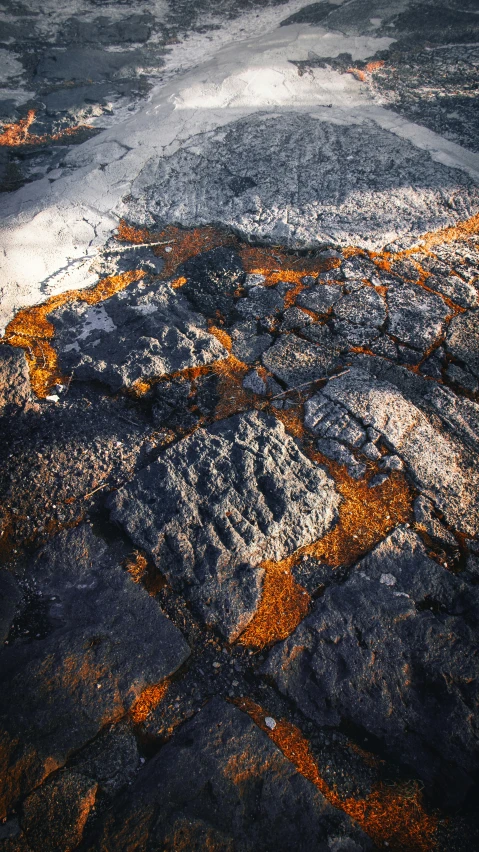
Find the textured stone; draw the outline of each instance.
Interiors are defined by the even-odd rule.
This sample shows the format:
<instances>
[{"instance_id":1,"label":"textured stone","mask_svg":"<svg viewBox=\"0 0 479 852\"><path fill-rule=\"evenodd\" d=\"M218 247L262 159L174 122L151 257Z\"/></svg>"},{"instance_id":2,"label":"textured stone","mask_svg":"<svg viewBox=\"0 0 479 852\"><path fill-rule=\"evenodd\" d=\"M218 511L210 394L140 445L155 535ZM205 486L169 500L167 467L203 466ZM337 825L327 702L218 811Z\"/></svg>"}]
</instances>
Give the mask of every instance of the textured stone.
<instances>
[{"instance_id":1,"label":"textured stone","mask_svg":"<svg viewBox=\"0 0 479 852\"><path fill-rule=\"evenodd\" d=\"M77 379L103 381L114 390L130 386L140 379L148 380L191 367L204 365L228 356L227 351L218 340L207 332L204 318L193 312L181 290L173 290L168 284L148 283L142 281L127 288L95 306L88 306L85 302L77 301L57 310L50 315L56 334L55 345L58 350L61 368L66 373L74 373Z\"/></svg>"},{"instance_id":2,"label":"textured stone","mask_svg":"<svg viewBox=\"0 0 479 852\"><path fill-rule=\"evenodd\" d=\"M449 352L456 358L463 362L475 376L479 378L479 310L459 314L451 321L446 339L446 346Z\"/></svg>"},{"instance_id":3,"label":"textured stone","mask_svg":"<svg viewBox=\"0 0 479 852\"><path fill-rule=\"evenodd\" d=\"M296 299L296 305L306 308L320 314L327 313L342 296L342 287L338 285L324 284L319 284L313 288L302 291Z\"/></svg>"},{"instance_id":4,"label":"textured stone","mask_svg":"<svg viewBox=\"0 0 479 852\"><path fill-rule=\"evenodd\" d=\"M57 775L31 794L24 803L21 823L29 844L34 852L64 852L77 846L82 838L84 827L90 812L94 806L98 786L96 782L71 770L68 770Z\"/></svg>"},{"instance_id":5,"label":"textured stone","mask_svg":"<svg viewBox=\"0 0 479 852\"><path fill-rule=\"evenodd\" d=\"M30 570L39 605L46 608L48 628L40 638L30 643L15 642L2 651L2 686L0 699L2 758L0 812L3 816L21 795L29 792L55 769L62 766L70 755L97 735L104 726L125 714L146 686L160 682L178 668L188 656L189 650L180 633L163 614L154 600L118 564L118 557L84 525L58 535L35 558Z\"/></svg>"},{"instance_id":6,"label":"textured stone","mask_svg":"<svg viewBox=\"0 0 479 852\"><path fill-rule=\"evenodd\" d=\"M7 571L1 570L0 573L0 644L6 640L15 615L17 606L20 602L22 597L21 591L15 576Z\"/></svg>"},{"instance_id":7,"label":"textured stone","mask_svg":"<svg viewBox=\"0 0 479 852\"><path fill-rule=\"evenodd\" d=\"M337 353L333 351L305 341L293 335L288 335L280 338L262 357L263 364L269 370L281 381L290 387L294 387L323 378L337 361Z\"/></svg>"},{"instance_id":8,"label":"textured stone","mask_svg":"<svg viewBox=\"0 0 479 852\"><path fill-rule=\"evenodd\" d=\"M3 345L0 348L0 413L10 413L17 409L23 409L31 400L30 379L25 352L21 349Z\"/></svg>"},{"instance_id":9,"label":"textured stone","mask_svg":"<svg viewBox=\"0 0 479 852\"><path fill-rule=\"evenodd\" d=\"M329 477L303 455L278 421L254 413L235 416L195 433L167 451L111 499L112 518L123 526L135 543L147 551L175 588L183 593L207 623L213 624L231 641L242 631L255 612L261 592L262 570L257 567L265 559L279 560L299 547L320 538L335 520L339 498Z\"/></svg>"},{"instance_id":10,"label":"textured stone","mask_svg":"<svg viewBox=\"0 0 479 852\"><path fill-rule=\"evenodd\" d=\"M419 234L471 215L478 196L473 181L456 170L433 161L429 153L371 122L339 124L292 112L279 116L259 114L241 118L216 131L195 136L195 148L184 148L146 167L132 187L131 213L140 205L145 206L151 218L190 226L215 222L230 226L249 238L279 244L314 246L325 241L376 248L402 234ZM444 195L445 185L455 188L454 197Z\"/></svg>"},{"instance_id":11,"label":"textured stone","mask_svg":"<svg viewBox=\"0 0 479 852\"><path fill-rule=\"evenodd\" d=\"M334 312L337 317L358 325L377 327L381 327L386 319L386 307L383 299L379 293L372 287L363 287L345 296L338 302L334 305Z\"/></svg>"},{"instance_id":12,"label":"textured stone","mask_svg":"<svg viewBox=\"0 0 479 852\"><path fill-rule=\"evenodd\" d=\"M359 369L350 369L348 373L328 383L322 391L310 403L325 405L324 398L343 408L345 419L352 416L366 426L371 426L381 433L390 448L404 460L417 485L423 493L432 499L452 525L466 532L475 533L478 529L478 478L468 454L460 443L444 432L396 387L388 382L378 380Z\"/></svg>"},{"instance_id":13,"label":"textured stone","mask_svg":"<svg viewBox=\"0 0 479 852\"><path fill-rule=\"evenodd\" d=\"M408 765L423 778L430 792L438 793L451 803L463 800L479 764L479 748L470 707L476 698L479 672L474 624L479 603L477 589L447 571L427 557L423 546L416 535L404 529L398 529L361 562L352 576L342 585L328 587L312 612L290 637L272 650L264 669L283 693L297 704L305 715L319 725L337 725L342 721L357 725L382 741L391 754Z\"/></svg>"},{"instance_id":14,"label":"textured stone","mask_svg":"<svg viewBox=\"0 0 479 852\"><path fill-rule=\"evenodd\" d=\"M277 292L276 288L260 286L250 287L247 297L240 299L236 305L236 310L244 320L260 319L275 314L283 309L284 298Z\"/></svg>"},{"instance_id":15,"label":"textured stone","mask_svg":"<svg viewBox=\"0 0 479 852\"><path fill-rule=\"evenodd\" d=\"M187 279L182 291L196 310L208 317L217 320L219 315L229 318L234 308L235 291L245 282L245 275L241 261L238 255L233 249L226 247L220 247L192 258L182 265L179 271L183 277Z\"/></svg>"},{"instance_id":16,"label":"textured stone","mask_svg":"<svg viewBox=\"0 0 479 852\"><path fill-rule=\"evenodd\" d=\"M410 284L389 288L387 295L389 322L388 332L401 342L422 352L431 346L443 331L445 319L452 313L440 297L414 284Z\"/></svg>"},{"instance_id":17,"label":"textured stone","mask_svg":"<svg viewBox=\"0 0 479 852\"><path fill-rule=\"evenodd\" d=\"M159 849L203 850L211 848L229 852L256 850L266 852L273 848L279 852L289 852L293 848L299 852L329 852L338 847L358 851L371 848L370 842L347 816L332 807L312 784L304 778L248 716L237 708L218 699L213 699L195 718L182 727L149 763L112 814L103 819L85 847L88 852L104 848L127 852L134 840L136 852L152 852ZM353 845L343 847L333 845L349 840Z\"/></svg>"}]
</instances>

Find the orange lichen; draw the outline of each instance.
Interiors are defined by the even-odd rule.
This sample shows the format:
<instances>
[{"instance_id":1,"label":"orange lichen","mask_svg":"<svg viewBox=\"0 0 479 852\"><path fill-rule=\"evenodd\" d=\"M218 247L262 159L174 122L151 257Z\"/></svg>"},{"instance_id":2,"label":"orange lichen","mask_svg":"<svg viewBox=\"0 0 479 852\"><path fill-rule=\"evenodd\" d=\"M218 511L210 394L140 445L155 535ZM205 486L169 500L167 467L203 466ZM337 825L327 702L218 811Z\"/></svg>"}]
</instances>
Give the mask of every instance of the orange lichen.
<instances>
[{"instance_id":1,"label":"orange lichen","mask_svg":"<svg viewBox=\"0 0 479 852\"><path fill-rule=\"evenodd\" d=\"M159 684L151 685L145 688L135 702L130 710L130 716L134 724L137 725L144 723L148 716L161 702L165 697L169 687L169 681L166 680Z\"/></svg>"},{"instance_id":2,"label":"orange lichen","mask_svg":"<svg viewBox=\"0 0 479 852\"><path fill-rule=\"evenodd\" d=\"M156 568L141 551L135 550L130 557L125 560L124 566L134 582L143 586L148 592L152 596L156 595L165 584L165 580Z\"/></svg>"},{"instance_id":3,"label":"orange lichen","mask_svg":"<svg viewBox=\"0 0 479 852\"><path fill-rule=\"evenodd\" d=\"M67 303L75 301L83 301L90 305L94 305L120 291L134 281L138 280L145 274L143 270L134 270L100 280L95 286L89 289L68 291L50 298L41 305L23 309L10 321L0 342L25 349L29 369L32 388L38 397L45 397L54 385L66 381L59 368L57 354L51 343L54 336L54 326L47 318L51 312Z\"/></svg>"},{"instance_id":4,"label":"orange lichen","mask_svg":"<svg viewBox=\"0 0 479 852\"><path fill-rule=\"evenodd\" d=\"M383 60L375 60L377 61L372 61L366 64L366 71L369 73L373 73L383 67L384 67L385 63Z\"/></svg>"},{"instance_id":5,"label":"orange lichen","mask_svg":"<svg viewBox=\"0 0 479 852\"><path fill-rule=\"evenodd\" d=\"M220 400L216 407L214 416L216 420L225 418L230 416L238 411L245 410L251 407L251 398L247 391L243 388L243 381L248 371L248 366L235 357L231 355L226 359L215 362L211 366L211 371L217 375L219 379L218 386L218 395Z\"/></svg>"},{"instance_id":6,"label":"orange lichen","mask_svg":"<svg viewBox=\"0 0 479 852\"><path fill-rule=\"evenodd\" d=\"M437 817L425 811L420 790L417 784L411 783L388 786L378 783L365 799L343 798L323 779L317 762L312 753L309 743L298 728L284 720L276 720L276 726L273 731L266 726L265 719L267 715L263 709L249 698L242 698L235 701L238 707L249 715L296 767L301 774L310 781L333 806L349 815L375 843L382 846L386 843L393 852L431 852L435 847L435 836L438 825Z\"/></svg>"},{"instance_id":7,"label":"orange lichen","mask_svg":"<svg viewBox=\"0 0 479 852\"><path fill-rule=\"evenodd\" d=\"M171 283L171 287L174 289L178 289L182 287L187 283L187 279L183 276L181 276L177 278Z\"/></svg>"},{"instance_id":8,"label":"orange lichen","mask_svg":"<svg viewBox=\"0 0 479 852\"><path fill-rule=\"evenodd\" d=\"M208 321L208 329L209 333L213 335L225 348L229 352L231 352L232 346L232 341L230 335L224 330L219 328L212 323L212 321Z\"/></svg>"},{"instance_id":9,"label":"orange lichen","mask_svg":"<svg viewBox=\"0 0 479 852\"><path fill-rule=\"evenodd\" d=\"M72 127L63 129L55 133L40 135L30 134L29 128L35 120L36 110L29 110L26 118L22 119L15 123L5 124L2 133L0 133L0 146L13 147L18 147L28 145L42 144L53 141L58 141L64 137L73 135L85 128L92 129L87 125L79 125Z\"/></svg>"},{"instance_id":10,"label":"orange lichen","mask_svg":"<svg viewBox=\"0 0 479 852\"><path fill-rule=\"evenodd\" d=\"M306 590L295 581L289 566L285 566L283 562L263 562L261 567L265 570L261 600L257 610L252 619L238 641L242 645L263 648L268 645L288 637L309 612L310 597Z\"/></svg>"},{"instance_id":11,"label":"orange lichen","mask_svg":"<svg viewBox=\"0 0 479 852\"><path fill-rule=\"evenodd\" d=\"M346 71L346 73L352 74L357 80L361 82L365 82L366 80L366 73L362 70L357 68L351 67L349 67Z\"/></svg>"}]
</instances>

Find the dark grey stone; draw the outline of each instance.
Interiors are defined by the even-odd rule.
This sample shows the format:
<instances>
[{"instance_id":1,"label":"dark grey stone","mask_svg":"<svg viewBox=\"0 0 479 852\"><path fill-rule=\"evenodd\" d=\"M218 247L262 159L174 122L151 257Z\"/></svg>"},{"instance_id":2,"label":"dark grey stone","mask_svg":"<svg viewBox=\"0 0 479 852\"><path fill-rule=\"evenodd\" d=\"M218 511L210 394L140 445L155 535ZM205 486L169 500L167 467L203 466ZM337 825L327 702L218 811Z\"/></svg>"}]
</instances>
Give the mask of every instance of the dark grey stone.
<instances>
[{"instance_id":1,"label":"dark grey stone","mask_svg":"<svg viewBox=\"0 0 479 852\"><path fill-rule=\"evenodd\" d=\"M0 570L0 643L2 644L6 640L16 612L17 606L23 597L18 583L14 575L9 572L4 570Z\"/></svg>"},{"instance_id":2,"label":"dark grey stone","mask_svg":"<svg viewBox=\"0 0 479 852\"><path fill-rule=\"evenodd\" d=\"M342 296L342 287L338 285L324 284L319 284L313 288L302 291L299 295L296 300L297 305L308 309L320 314L327 313Z\"/></svg>"},{"instance_id":3,"label":"dark grey stone","mask_svg":"<svg viewBox=\"0 0 479 852\"><path fill-rule=\"evenodd\" d=\"M215 625L228 640L236 638L254 614L261 594L262 569L258 566L266 559L279 560L303 545L320 538L335 521L339 497L330 478L303 455L278 421L255 413L234 416L207 429L201 429L171 448L110 499L112 518L123 526L135 543L147 551L175 588L189 599L206 623Z\"/></svg>"},{"instance_id":4,"label":"dark grey stone","mask_svg":"<svg viewBox=\"0 0 479 852\"><path fill-rule=\"evenodd\" d=\"M32 793L23 804L21 824L32 852L54 852L76 848L81 840L86 821L94 805L98 784L93 780L70 769L58 774Z\"/></svg>"},{"instance_id":5,"label":"dark grey stone","mask_svg":"<svg viewBox=\"0 0 479 852\"><path fill-rule=\"evenodd\" d=\"M479 378L479 310L475 310L460 314L451 321L446 339L446 346L449 352L456 358L463 362L475 376Z\"/></svg>"},{"instance_id":6,"label":"dark grey stone","mask_svg":"<svg viewBox=\"0 0 479 852\"><path fill-rule=\"evenodd\" d=\"M257 324L254 320L249 322L238 323L233 326L230 333L232 342L232 354L240 360L248 364L251 364L260 359L262 354L271 346L273 339L271 335L266 333L257 333Z\"/></svg>"},{"instance_id":7,"label":"dark grey stone","mask_svg":"<svg viewBox=\"0 0 479 852\"><path fill-rule=\"evenodd\" d=\"M275 288L258 285L250 288L247 297L239 300L236 305L236 310L244 320L256 320L273 315L283 310L283 297L277 292Z\"/></svg>"},{"instance_id":8,"label":"dark grey stone","mask_svg":"<svg viewBox=\"0 0 479 852\"><path fill-rule=\"evenodd\" d=\"M94 779L103 793L112 796L131 782L140 766L140 757L136 740L130 726L123 721L111 728L101 732L98 737L75 754L69 762L69 767L84 776Z\"/></svg>"},{"instance_id":9,"label":"dark grey stone","mask_svg":"<svg viewBox=\"0 0 479 852\"><path fill-rule=\"evenodd\" d=\"M371 843L346 815L333 808L311 782L307 781L244 712L219 699L212 699L195 718L185 724L149 763L112 813L105 816L84 848L90 852L104 847L127 852L134 837L138 852L177 848L181 840L187 850L203 850L209 847L227 852L268 852L273 848L279 852L289 852L293 848L299 852L329 852L337 847L358 851L371 848ZM353 844L345 847L333 845L348 840Z\"/></svg>"},{"instance_id":10,"label":"dark grey stone","mask_svg":"<svg viewBox=\"0 0 479 852\"><path fill-rule=\"evenodd\" d=\"M338 440L352 447L359 448L366 442L367 438L366 432L361 423L340 404L332 402L320 391L305 403L305 426L315 434L322 438Z\"/></svg>"},{"instance_id":11,"label":"dark grey stone","mask_svg":"<svg viewBox=\"0 0 479 852\"><path fill-rule=\"evenodd\" d=\"M262 359L264 366L289 387L295 387L324 378L337 361L337 354L333 351L316 345L290 334L283 336L263 354Z\"/></svg>"},{"instance_id":12,"label":"dark grey stone","mask_svg":"<svg viewBox=\"0 0 479 852\"><path fill-rule=\"evenodd\" d=\"M190 653L180 633L163 614L155 600L118 565L118 557L84 525L71 531L60 533L35 558L29 572L34 588L46 605L49 629L44 637L28 643L18 641L2 651L0 706L1 738L5 763L0 784L0 814L5 815L21 795L25 795L55 769L64 765L70 755L95 737L105 725L117 720L127 712L146 686L160 682L177 670Z\"/></svg>"},{"instance_id":13,"label":"dark grey stone","mask_svg":"<svg viewBox=\"0 0 479 852\"><path fill-rule=\"evenodd\" d=\"M445 319L450 315L451 311L440 297L414 284L409 284L389 288L387 298L389 321L388 332L401 342L421 352L429 348L443 332Z\"/></svg>"},{"instance_id":14,"label":"dark grey stone","mask_svg":"<svg viewBox=\"0 0 479 852\"><path fill-rule=\"evenodd\" d=\"M56 336L55 343L63 370L68 374L74 372L76 379L102 381L114 390L130 386L140 379L146 380L156 378L195 366L200 366L228 356L227 351L215 337L207 332L205 318L191 310L182 291L172 289L168 284L148 283L140 281L97 305L91 306L79 300L55 311L49 317L55 327Z\"/></svg>"},{"instance_id":15,"label":"dark grey stone","mask_svg":"<svg viewBox=\"0 0 479 852\"><path fill-rule=\"evenodd\" d=\"M245 274L240 257L233 249L226 247L219 247L190 259L180 267L179 273L188 279L182 290L196 310L208 317L217 320L219 314L229 320L234 309L235 292L245 281Z\"/></svg>"},{"instance_id":16,"label":"dark grey stone","mask_svg":"<svg viewBox=\"0 0 479 852\"><path fill-rule=\"evenodd\" d=\"M0 348L0 413L11 413L16 409L21 409L28 405L31 401L30 377L25 352L21 349L2 344Z\"/></svg>"},{"instance_id":17,"label":"dark grey stone","mask_svg":"<svg viewBox=\"0 0 479 852\"><path fill-rule=\"evenodd\" d=\"M474 623L479 602L476 589L448 572L428 558L418 536L399 528L356 567L355 573L341 585L328 587L312 612L290 637L273 649L264 668L284 694L318 725L337 725L343 722L352 723L382 741L389 753L413 769L427 784L428 790L455 804L463 800L479 764L479 750L470 707L477 698L479 670Z\"/></svg>"},{"instance_id":18,"label":"dark grey stone","mask_svg":"<svg viewBox=\"0 0 479 852\"><path fill-rule=\"evenodd\" d=\"M381 327L385 321L387 315L384 301L380 294L372 287L363 287L345 296L338 302L334 305L334 312L337 317L351 323L368 327Z\"/></svg>"},{"instance_id":19,"label":"dark grey stone","mask_svg":"<svg viewBox=\"0 0 479 852\"><path fill-rule=\"evenodd\" d=\"M452 382L458 386L461 390L465 390L474 393L479 389L479 382L474 376L462 369L458 365L450 363L445 371L446 377Z\"/></svg>"},{"instance_id":20,"label":"dark grey stone","mask_svg":"<svg viewBox=\"0 0 479 852\"><path fill-rule=\"evenodd\" d=\"M280 326L280 331L285 332L295 329L301 329L309 325L313 322L313 318L310 315L296 307L291 307L285 311L283 320Z\"/></svg>"}]
</instances>

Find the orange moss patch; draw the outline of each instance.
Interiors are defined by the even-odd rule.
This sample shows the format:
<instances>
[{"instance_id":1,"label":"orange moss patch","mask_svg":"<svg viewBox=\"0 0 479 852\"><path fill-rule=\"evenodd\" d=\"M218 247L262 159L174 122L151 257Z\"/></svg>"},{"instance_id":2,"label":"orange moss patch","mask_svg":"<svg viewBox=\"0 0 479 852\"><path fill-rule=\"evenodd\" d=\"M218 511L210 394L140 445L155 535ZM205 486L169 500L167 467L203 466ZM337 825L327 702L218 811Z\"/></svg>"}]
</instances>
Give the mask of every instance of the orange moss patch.
<instances>
[{"instance_id":1,"label":"orange moss patch","mask_svg":"<svg viewBox=\"0 0 479 852\"><path fill-rule=\"evenodd\" d=\"M242 645L263 648L268 645L286 638L291 634L308 613L311 598L306 590L295 581L290 566L286 566L281 562L277 563L269 561L261 564L265 571L261 600L258 608L252 619L238 641Z\"/></svg>"},{"instance_id":2,"label":"orange moss patch","mask_svg":"<svg viewBox=\"0 0 479 852\"><path fill-rule=\"evenodd\" d=\"M151 685L145 688L141 694L137 699L130 710L130 716L134 724L137 725L144 723L151 711L157 707L165 697L169 687L169 681L165 680L161 684Z\"/></svg>"},{"instance_id":3,"label":"orange moss patch","mask_svg":"<svg viewBox=\"0 0 479 852\"><path fill-rule=\"evenodd\" d=\"M366 64L366 71L369 73L373 73L381 68L386 64L383 60L379 60L375 61L372 61Z\"/></svg>"},{"instance_id":4,"label":"orange moss patch","mask_svg":"<svg viewBox=\"0 0 479 852\"><path fill-rule=\"evenodd\" d=\"M29 369L32 388L38 397L45 397L54 385L66 381L59 369L57 354L51 343L54 336L54 326L47 318L51 312L69 302L80 301L93 305L108 298L144 276L144 270L134 270L100 280L93 288L82 290L73 290L51 297L44 304L20 310L7 326L4 336L0 342L25 349Z\"/></svg>"},{"instance_id":5,"label":"orange moss patch","mask_svg":"<svg viewBox=\"0 0 479 852\"><path fill-rule=\"evenodd\" d=\"M331 805L349 815L376 844L382 846L387 843L392 852L431 852L435 847L435 836L438 825L437 817L426 812L423 805L421 793L417 784L397 784L389 788L379 783L365 799L348 798L342 799L334 788L330 787L322 777L317 763L311 751L309 743L298 728L283 720L277 721L275 729L271 730L265 725L265 711L250 699L243 698L235 701L238 707L249 715L280 749L287 759L291 761L302 775L314 784Z\"/></svg>"},{"instance_id":6,"label":"orange moss patch","mask_svg":"<svg viewBox=\"0 0 479 852\"><path fill-rule=\"evenodd\" d=\"M265 279L264 286L273 286L281 281L297 286L301 284L301 279L309 275L315 275L339 267L340 261L336 258L311 258L295 257L290 255L278 248L257 248L242 244L239 251L246 273L263 275ZM301 287L296 295L301 291Z\"/></svg>"},{"instance_id":7,"label":"orange moss patch","mask_svg":"<svg viewBox=\"0 0 479 852\"><path fill-rule=\"evenodd\" d=\"M212 321L208 321L208 329L209 333L213 335L225 348L230 353L232 348L232 343L230 335L225 331L219 328L212 323Z\"/></svg>"},{"instance_id":8,"label":"orange moss patch","mask_svg":"<svg viewBox=\"0 0 479 852\"><path fill-rule=\"evenodd\" d=\"M66 136L74 135L82 129L89 128L89 125L79 125L61 130L53 134L38 135L30 134L29 128L35 120L36 110L30 110L27 114L27 118L21 119L15 123L5 124L2 133L0 133L0 146L13 147L18 147L26 145L44 144L44 143L61 139Z\"/></svg>"},{"instance_id":9,"label":"orange moss patch","mask_svg":"<svg viewBox=\"0 0 479 852\"><path fill-rule=\"evenodd\" d=\"M187 279L183 276L180 276L171 283L171 287L174 289L178 289L182 287L187 283Z\"/></svg>"},{"instance_id":10,"label":"orange moss patch","mask_svg":"<svg viewBox=\"0 0 479 852\"><path fill-rule=\"evenodd\" d=\"M141 551L135 550L131 556L125 560L124 566L134 582L143 586L148 592L152 596L156 595L165 585L165 580L158 571Z\"/></svg>"},{"instance_id":11,"label":"orange moss patch","mask_svg":"<svg viewBox=\"0 0 479 852\"><path fill-rule=\"evenodd\" d=\"M211 371L219 377L218 389L218 393L220 400L215 410L215 420L226 418L237 412L251 408L251 398L247 391L243 388L242 382L250 367L231 355L226 359L216 362L211 365Z\"/></svg>"}]
</instances>

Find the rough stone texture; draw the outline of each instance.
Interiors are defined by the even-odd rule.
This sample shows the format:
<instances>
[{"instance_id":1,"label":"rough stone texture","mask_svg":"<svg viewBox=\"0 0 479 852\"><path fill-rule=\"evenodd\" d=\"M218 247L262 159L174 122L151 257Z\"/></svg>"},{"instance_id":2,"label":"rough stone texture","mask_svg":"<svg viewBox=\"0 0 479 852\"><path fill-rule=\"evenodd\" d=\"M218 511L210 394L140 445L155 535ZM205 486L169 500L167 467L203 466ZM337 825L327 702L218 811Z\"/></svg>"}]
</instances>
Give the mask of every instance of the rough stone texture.
<instances>
[{"instance_id":1,"label":"rough stone texture","mask_svg":"<svg viewBox=\"0 0 479 852\"><path fill-rule=\"evenodd\" d=\"M23 804L21 824L27 838L28 843L34 852L58 852L76 847L81 841L85 824L91 810L94 806L98 783L69 769L57 775L31 794Z\"/></svg>"},{"instance_id":2,"label":"rough stone texture","mask_svg":"<svg viewBox=\"0 0 479 852\"><path fill-rule=\"evenodd\" d=\"M336 316L353 324L377 327L381 327L386 319L386 307L383 299L379 293L372 287L363 287L343 297L334 307L334 312Z\"/></svg>"},{"instance_id":3,"label":"rough stone texture","mask_svg":"<svg viewBox=\"0 0 479 852\"><path fill-rule=\"evenodd\" d=\"M445 318L451 315L451 311L440 297L413 284L390 287L387 294L387 300L389 320L388 332L401 342L422 352L429 348L443 331Z\"/></svg>"},{"instance_id":4,"label":"rough stone texture","mask_svg":"<svg viewBox=\"0 0 479 852\"><path fill-rule=\"evenodd\" d=\"M299 547L320 538L335 520L339 499L331 479L303 455L278 421L254 413L235 416L195 433L167 451L110 500L112 518L123 526L135 543L147 551L175 588L183 593L207 623L215 625L231 641L243 630L255 611L261 594L262 571L257 566L265 559L279 560Z\"/></svg>"},{"instance_id":5,"label":"rough stone texture","mask_svg":"<svg viewBox=\"0 0 479 852\"><path fill-rule=\"evenodd\" d=\"M152 379L194 366L201 366L226 357L228 353L215 337L207 332L204 318L191 310L183 294L164 283L147 283L142 281L127 288L96 306L90 306L80 301L68 305L52 313L50 318L55 327L56 337L55 344L60 356L60 364L65 373L74 372L77 379L88 380L96 379L106 383L114 390L131 386L135 381Z\"/></svg>"},{"instance_id":6,"label":"rough stone texture","mask_svg":"<svg viewBox=\"0 0 479 852\"><path fill-rule=\"evenodd\" d=\"M84 525L72 531L60 533L35 559L30 571L35 604L46 611L46 624L40 636L31 642L16 641L2 651L2 685L0 701L2 757L0 812L3 816L21 795L29 792L55 769L62 766L70 755L94 737L103 727L124 715L145 687L159 682L176 670L188 656L189 650L180 633L163 614L153 599L120 567L114 553Z\"/></svg>"},{"instance_id":7,"label":"rough stone texture","mask_svg":"<svg viewBox=\"0 0 479 852\"><path fill-rule=\"evenodd\" d=\"M0 641L2 644L6 640L15 615L17 605L20 603L22 596L21 591L15 576L8 572L2 570L0 573Z\"/></svg>"},{"instance_id":8,"label":"rough stone texture","mask_svg":"<svg viewBox=\"0 0 479 852\"><path fill-rule=\"evenodd\" d=\"M234 250L226 247L220 247L208 252L205 252L183 264L179 271L187 280L182 290L196 310L209 317L218 320L218 314L228 318L233 309L235 292L243 283L246 278L240 258Z\"/></svg>"},{"instance_id":9,"label":"rough stone texture","mask_svg":"<svg viewBox=\"0 0 479 852\"><path fill-rule=\"evenodd\" d=\"M290 387L294 387L323 378L337 361L337 352L308 342L292 334L283 336L262 355L262 364L273 373L275 377Z\"/></svg>"},{"instance_id":10,"label":"rough stone texture","mask_svg":"<svg viewBox=\"0 0 479 852\"><path fill-rule=\"evenodd\" d=\"M195 150L181 149L168 158L161 159L153 171L149 164L133 186L131 209L143 203L145 192L147 210L153 219L177 222L187 226L216 222L232 226L248 238L301 245L315 245L323 239L338 243L378 247L399 234L420 234L470 215L478 202L478 194L473 182L456 171L433 161L427 152L421 151L409 142L368 123L341 125L307 116L287 113L278 117L259 114L238 120L217 132L203 134L196 138ZM446 188L455 186L453 200ZM239 188L235 178L240 175L244 180ZM374 151L374 156L365 156L366 151ZM274 169L270 165L274 150Z\"/></svg>"},{"instance_id":11,"label":"rough stone texture","mask_svg":"<svg viewBox=\"0 0 479 852\"><path fill-rule=\"evenodd\" d=\"M474 311L469 311L464 314L460 314L451 321L446 339L446 347L451 354L465 364L474 375L479 378L479 310Z\"/></svg>"},{"instance_id":12,"label":"rough stone texture","mask_svg":"<svg viewBox=\"0 0 479 852\"><path fill-rule=\"evenodd\" d=\"M360 369L350 369L348 373L330 382L308 405L324 405L324 398L343 408L347 422L351 415L366 426L371 426L381 433L390 449L404 460L418 487L435 502L450 523L461 530L475 534L478 529L478 479L470 456L462 445L450 435L446 434L396 387L388 382L375 379ZM349 439L346 431L344 439L347 443Z\"/></svg>"},{"instance_id":13,"label":"rough stone texture","mask_svg":"<svg viewBox=\"0 0 479 852\"><path fill-rule=\"evenodd\" d=\"M476 588L449 573L426 556L425 549L416 535L400 527L359 564L353 575L342 585L329 587L316 604L313 611L289 638L272 650L264 668L285 695L296 703L307 716L319 725L338 725L341 721L350 722L381 739L389 751L409 766L446 800L460 803L470 786L479 763L479 746L470 707L477 698L479 666L473 628L479 602Z\"/></svg>"},{"instance_id":14,"label":"rough stone texture","mask_svg":"<svg viewBox=\"0 0 479 852\"><path fill-rule=\"evenodd\" d=\"M31 402L30 381L26 357L23 350L2 344L0 348L0 414L7 413L15 409L22 409Z\"/></svg>"},{"instance_id":15,"label":"rough stone texture","mask_svg":"<svg viewBox=\"0 0 479 852\"><path fill-rule=\"evenodd\" d=\"M94 779L102 793L110 797L130 783L140 767L140 757L136 740L130 726L126 722L121 722L109 729L103 731L69 760L69 767L84 776Z\"/></svg>"},{"instance_id":16,"label":"rough stone texture","mask_svg":"<svg viewBox=\"0 0 479 852\"><path fill-rule=\"evenodd\" d=\"M342 296L342 287L338 285L324 284L319 284L311 289L305 290L300 293L296 300L297 305L316 312L320 314L327 313Z\"/></svg>"},{"instance_id":17,"label":"rough stone texture","mask_svg":"<svg viewBox=\"0 0 479 852\"><path fill-rule=\"evenodd\" d=\"M232 343L232 354L240 360L248 364L253 363L259 359L263 353L271 346L273 339L271 335L266 333L257 334L257 324L254 320L235 324L230 331Z\"/></svg>"},{"instance_id":18,"label":"rough stone texture","mask_svg":"<svg viewBox=\"0 0 479 852\"><path fill-rule=\"evenodd\" d=\"M237 310L241 317L246 320L261 319L275 314L283 309L284 302L283 298L276 288L262 286L258 285L249 289L247 297L239 301L237 305Z\"/></svg>"},{"instance_id":19,"label":"rough stone texture","mask_svg":"<svg viewBox=\"0 0 479 852\"><path fill-rule=\"evenodd\" d=\"M312 849L323 852L344 848L356 852L371 848L369 841L345 815L331 807L315 787L302 776L246 714L226 702L214 699L192 720L185 725L148 765L113 814L106 817L85 848L89 851L112 847L117 852L126 852L134 841L136 852L184 848L189 850L220 849L226 852L267 852L273 848L279 852L288 852L293 848L305 852Z\"/></svg>"}]
</instances>

